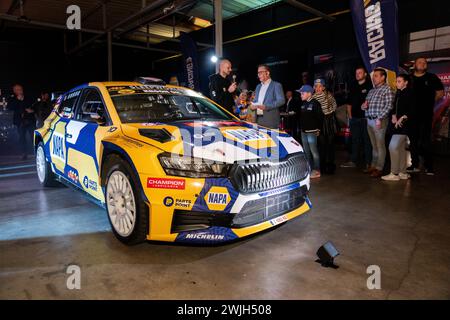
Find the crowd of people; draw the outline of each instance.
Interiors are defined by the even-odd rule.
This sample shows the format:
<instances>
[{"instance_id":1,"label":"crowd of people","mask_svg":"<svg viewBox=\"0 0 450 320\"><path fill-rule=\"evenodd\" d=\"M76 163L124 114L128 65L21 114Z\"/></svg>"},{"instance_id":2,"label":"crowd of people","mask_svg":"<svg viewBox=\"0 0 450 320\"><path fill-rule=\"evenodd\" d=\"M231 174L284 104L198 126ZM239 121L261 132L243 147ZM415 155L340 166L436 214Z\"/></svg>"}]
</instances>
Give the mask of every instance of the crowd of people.
<instances>
[{"instance_id":1,"label":"crowd of people","mask_svg":"<svg viewBox=\"0 0 450 320\"><path fill-rule=\"evenodd\" d=\"M443 86L439 78L434 74L427 72L427 60L422 57L416 59L413 74L399 74L396 79L396 91L392 90L387 81L386 69L378 68L373 71L371 80L363 67L356 68L354 85L350 89L346 108L351 136L351 150L350 161L340 165L344 167L359 167L372 177L390 181L396 181L410 178L410 173L419 172L421 156L426 174L433 175L434 171L431 145L433 111L434 103L444 96ZM338 127L336 119L337 103L332 93L328 91L324 79L315 79L312 85L304 84L297 90L300 99L295 98L293 90L284 93L282 84L272 79L270 67L264 64L258 66L257 75L260 82L253 91L239 90L235 77L231 77L232 65L228 59L220 60L218 73L209 77L210 98L231 112L235 114L242 120L273 129L285 129L281 115L293 115L294 122L298 130L292 134L301 141L312 170L311 178L318 178L323 174L333 174L336 168L335 159L335 144ZM13 123L18 128L19 142L25 160L32 143L33 130L42 126L44 121L51 112L50 95L46 92L42 92L40 98L35 103L26 96L21 85L17 84L13 86L13 98L8 102L9 109L14 110ZM408 139L412 165L407 168L407 143Z\"/></svg>"},{"instance_id":2,"label":"crowd of people","mask_svg":"<svg viewBox=\"0 0 450 320\"><path fill-rule=\"evenodd\" d=\"M13 111L13 124L17 129L19 137L19 144L22 154L22 160L27 160L27 152L31 150L33 135L36 128L42 127L44 121L50 114L52 110L52 106L51 104L49 92L42 92L37 102L25 95L23 86L19 84L15 84L13 87L13 96L8 102L8 108Z\"/></svg>"},{"instance_id":3,"label":"crowd of people","mask_svg":"<svg viewBox=\"0 0 450 320\"><path fill-rule=\"evenodd\" d=\"M386 70L378 67L372 72L371 79L363 66L355 69L355 81L349 92L346 109L351 136L351 148L350 161L340 167L358 167L372 177L390 181L397 181L411 178L410 173L420 172L420 160L422 156L424 170L427 175L434 175L433 159L431 147L433 108L436 101L443 97L444 89L440 79L435 75L427 71L427 59L420 57L415 60L413 74L400 74L396 77L395 90L387 83L388 77ZM210 98L230 111L237 115L240 119L274 129L283 129L283 119L280 114L295 113L295 123L299 125L300 139L311 167L311 179L319 178L323 174L333 174L336 168L335 159L335 144L338 127L336 119L337 103L332 93L328 91L324 79L315 79L313 85L304 84L297 91L300 95L300 102L296 102L292 91L287 91L284 95L281 83L272 80L270 67L263 64L258 66L257 73L260 82L254 91L239 90L234 77L230 77L233 67L229 60L224 59L219 62L219 72L209 77ZM407 143L408 139L412 165L407 168Z\"/></svg>"}]
</instances>

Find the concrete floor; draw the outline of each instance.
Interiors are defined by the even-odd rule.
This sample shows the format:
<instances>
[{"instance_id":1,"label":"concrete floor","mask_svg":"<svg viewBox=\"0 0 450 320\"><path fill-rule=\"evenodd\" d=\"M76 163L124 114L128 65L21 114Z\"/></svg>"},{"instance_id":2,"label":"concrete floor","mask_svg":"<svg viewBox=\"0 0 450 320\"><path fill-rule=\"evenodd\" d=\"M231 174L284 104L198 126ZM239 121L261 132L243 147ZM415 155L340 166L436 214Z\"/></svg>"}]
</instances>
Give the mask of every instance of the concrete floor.
<instances>
[{"instance_id":1,"label":"concrete floor","mask_svg":"<svg viewBox=\"0 0 450 320\"><path fill-rule=\"evenodd\" d=\"M340 299L450 299L450 179L447 160L441 160L440 174L434 177L417 174L412 180L393 183L374 180L353 169L338 169L336 176L325 176L312 183L311 201L314 207L309 213L270 231L236 243L214 247L198 247L151 243L128 247L117 241L111 233L105 212L71 189L65 188L41 189L34 174L1 177L6 172L0 170L0 299ZM326 240L331 240L342 254L336 259L339 269L324 268L315 262L315 252ZM74 264L81 267L81 290L67 290L67 266ZM370 265L378 265L381 269L381 290L369 290L366 285L368 275L365 269Z\"/></svg>"}]
</instances>

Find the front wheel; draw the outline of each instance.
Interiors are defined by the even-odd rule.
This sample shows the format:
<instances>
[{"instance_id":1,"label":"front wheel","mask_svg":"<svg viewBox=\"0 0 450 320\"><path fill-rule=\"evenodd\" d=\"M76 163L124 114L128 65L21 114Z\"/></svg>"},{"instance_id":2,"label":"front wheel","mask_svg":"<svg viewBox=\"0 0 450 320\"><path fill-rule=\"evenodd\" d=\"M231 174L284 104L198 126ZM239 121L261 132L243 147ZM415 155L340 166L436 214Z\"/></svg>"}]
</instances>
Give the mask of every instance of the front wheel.
<instances>
[{"instance_id":1,"label":"front wheel","mask_svg":"<svg viewBox=\"0 0 450 320\"><path fill-rule=\"evenodd\" d=\"M45 160L44 146L43 142L39 142L38 146L36 150L36 167L38 178L39 181L42 186L47 187L56 186L57 182L55 178L55 174L52 171L49 163Z\"/></svg>"},{"instance_id":2,"label":"front wheel","mask_svg":"<svg viewBox=\"0 0 450 320\"><path fill-rule=\"evenodd\" d=\"M126 244L136 244L144 241L148 233L149 217L148 208L142 198L140 191L139 183L128 163L118 156L114 155L108 158L105 164L106 181L105 184L105 199L108 216L113 232L120 241Z\"/></svg>"}]
</instances>

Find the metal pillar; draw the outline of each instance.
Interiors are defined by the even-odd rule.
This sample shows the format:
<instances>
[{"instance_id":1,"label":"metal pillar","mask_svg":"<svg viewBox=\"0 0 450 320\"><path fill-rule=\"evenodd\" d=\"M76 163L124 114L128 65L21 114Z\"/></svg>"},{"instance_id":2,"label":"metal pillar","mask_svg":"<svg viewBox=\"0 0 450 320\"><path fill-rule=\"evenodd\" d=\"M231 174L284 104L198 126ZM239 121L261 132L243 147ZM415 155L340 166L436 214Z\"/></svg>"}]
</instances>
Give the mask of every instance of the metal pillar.
<instances>
[{"instance_id":1,"label":"metal pillar","mask_svg":"<svg viewBox=\"0 0 450 320\"><path fill-rule=\"evenodd\" d=\"M215 55L220 59L223 55L223 41L222 34L223 36L222 29L222 0L214 0L214 11L215 33ZM220 71L219 70L219 65L217 62L216 67L216 72Z\"/></svg>"}]
</instances>

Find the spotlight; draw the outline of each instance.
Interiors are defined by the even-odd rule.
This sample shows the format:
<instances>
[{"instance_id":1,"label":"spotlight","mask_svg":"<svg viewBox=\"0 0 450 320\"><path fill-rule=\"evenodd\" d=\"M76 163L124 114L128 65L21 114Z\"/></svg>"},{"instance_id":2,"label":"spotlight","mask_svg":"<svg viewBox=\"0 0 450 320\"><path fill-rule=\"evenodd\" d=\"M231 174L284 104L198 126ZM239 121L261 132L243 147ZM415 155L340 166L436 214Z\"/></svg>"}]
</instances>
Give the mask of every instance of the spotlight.
<instances>
[{"instance_id":1,"label":"spotlight","mask_svg":"<svg viewBox=\"0 0 450 320\"><path fill-rule=\"evenodd\" d=\"M324 267L331 267L337 270L338 266L334 264L334 258L340 254L331 242L327 242L319 248L316 254L319 259L315 261L319 263Z\"/></svg>"},{"instance_id":2,"label":"spotlight","mask_svg":"<svg viewBox=\"0 0 450 320\"><path fill-rule=\"evenodd\" d=\"M210 59L212 63L216 63L218 60L217 56L213 55L213 57L212 55Z\"/></svg>"}]
</instances>

